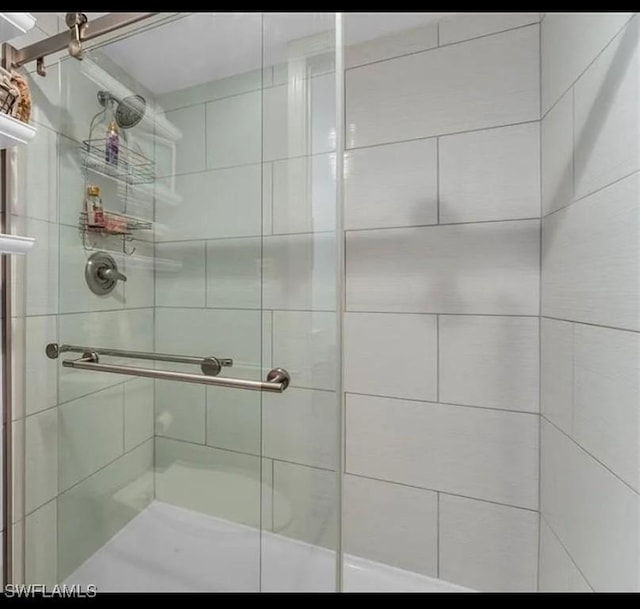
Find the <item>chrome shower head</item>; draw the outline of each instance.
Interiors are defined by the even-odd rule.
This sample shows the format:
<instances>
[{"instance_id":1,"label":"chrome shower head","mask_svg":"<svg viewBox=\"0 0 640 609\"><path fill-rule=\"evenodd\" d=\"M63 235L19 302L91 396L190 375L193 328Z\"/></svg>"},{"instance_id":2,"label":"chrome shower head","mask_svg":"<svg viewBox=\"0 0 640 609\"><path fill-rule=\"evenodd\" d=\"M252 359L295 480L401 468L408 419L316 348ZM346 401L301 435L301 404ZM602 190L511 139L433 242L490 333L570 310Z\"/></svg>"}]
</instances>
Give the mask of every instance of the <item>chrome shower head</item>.
<instances>
[{"instance_id":1,"label":"chrome shower head","mask_svg":"<svg viewBox=\"0 0 640 609\"><path fill-rule=\"evenodd\" d=\"M111 101L116 102L115 119L118 126L123 129L129 129L135 126L141 121L145 114L146 110L146 100L142 96L137 94L126 97L120 101L107 91L102 90L97 93L98 102L104 107Z\"/></svg>"}]
</instances>

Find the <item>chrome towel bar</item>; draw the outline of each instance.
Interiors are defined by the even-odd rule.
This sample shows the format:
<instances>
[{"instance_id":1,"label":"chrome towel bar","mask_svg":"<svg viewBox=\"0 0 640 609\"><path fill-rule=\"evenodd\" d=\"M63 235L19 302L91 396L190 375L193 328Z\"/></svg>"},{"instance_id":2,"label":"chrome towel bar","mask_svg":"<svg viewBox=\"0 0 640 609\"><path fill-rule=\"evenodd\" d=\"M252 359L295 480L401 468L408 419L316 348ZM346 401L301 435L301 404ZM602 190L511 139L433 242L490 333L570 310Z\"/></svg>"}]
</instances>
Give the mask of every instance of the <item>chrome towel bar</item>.
<instances>
[{"instance_id":1,"label":"chrome towel bar","mask_svg":"<svg viewBox=\"0 0 640 609\"><path fill-rule=\"evenodd\" d=\"M267 375L266 382L216 376L222 366L233 366L233 360L225 358L187 356L130 351L105 348L96 348L50 343L45 348L46 356L54 360L63 352L75 352L83 354L81 358L73 360L62 360L63 367L158 379L259 391L281 393L289 386L290 376L286 370L279 368L272 369ZM197 374L159 370L130 366L100 363L100 355L105 355L136 359L200 365L203 374Z\"/></svg>"}]
</instances>

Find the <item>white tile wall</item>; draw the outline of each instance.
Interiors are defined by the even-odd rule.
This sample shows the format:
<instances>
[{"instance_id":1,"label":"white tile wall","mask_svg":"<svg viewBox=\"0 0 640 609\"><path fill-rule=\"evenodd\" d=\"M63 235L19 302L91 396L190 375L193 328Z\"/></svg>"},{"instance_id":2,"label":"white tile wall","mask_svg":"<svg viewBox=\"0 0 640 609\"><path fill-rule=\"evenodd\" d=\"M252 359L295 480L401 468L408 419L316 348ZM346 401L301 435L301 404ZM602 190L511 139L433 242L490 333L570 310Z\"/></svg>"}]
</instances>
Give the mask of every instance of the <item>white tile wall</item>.
<instances>
[{"instance_id":1,"label":"white tile wall","mask_svg":"<svg viewBox=\"0 0 640 609\"><path fill-rule=\"evenodd\" d=\"M540 559L539 592L590 592L591 588L582 575L543 518L540 522Z\"/></svg>"},{"instance_id":2,"label":"white tile wall","mask_svg":"<svg viewBox=\"0 0 640 609\"><path fill-rule=\"evenodd\" d=\"M575 85L575 166L576 196L581 197L612 182L640 169L640 119L637 111L640 67L638 46L639 34L638 19L634 18L590 66Z\"/></svg>"},{"instance_id":3,"label":"white tile wall","mask_svg":"<svg viewBox=\"0 0 640 609\"><path fill-rule=\"evenodd\" d=\"M548 214L571 203L574 197L573 187L574 175L573 132L573 91L569 90L546 115L541 122L542 170L542 199L543 213Z\"/></svg>"},{"instance_id":4,"label":"white tile wall","mask_svg":"<svg viewBox=\"0 0 640 609\"><path fill-rule=\"evenodd\" d=\"M185 241L172 243L157 243L155 251L155 255L161 260L172 263L159 265L155 275L155 302L157 306L205 307L205 270L206 266L205 251L205 241Z\"/></svg>"},{"instance_id":5,"label":"white tile wall","mask_svg":"<svg viewBox=\"0 0 640 609\"><path fill-rule=\"evenodd\" d=\"M638 541L640 534L640 496L605 469L567 437L543 420L542 424L541 449L541 509L544 517L560 539L595 591L640 591L640 555L638 551Z\"/></svg>"},{"instance_id":6,"label":"white tile wall","mask_svg":"<svg viewBox=\"0 0 640 609\"><path fill-rule=\"evenodd\" d=\"M334 230L336 201L335 194L335 154L320 154L278 161L273 163L273 233L321 232Z\"/></svg>"},{"instance_id":7,"label":"white tile wall","mask_svg":"<svg viewBox=\"0 0 640 609\"><path fill-rule=\"evenodd\" d=\"M540 213L540 151L539 126L536 122L526 124L479 131L443 137L439 139L439 198L441 223L499 220L538 217Z\"/></svg>"},{"instance_id":8,"label":"white tile wall","mask_svg":"<svg viewBox=\"0 0 640 609\"><path fill-rule=\"evenodd\" d=\"M335 290L336 279L335 246L335 233L322 233L272 236L263 238L263 296L262 307L269 309L334 310L336 301Z\"/></svg>"},{"instance_id":9,"label":"white tile wall","mask_svg":"<svg viewBox=\"0 0 640 609\"><path fill-rule=\"evenodd\" d=\"M347 313L345 317L344 334L345 390L349 392L433 401L437 401L437 321L435 316L425 315L380 313Z\"/></svg>"},{"instance_id":10,"label":"white tile wall","mask_svg":"<svg viewBox=\"0 0 640 609\"><path fill-rule=\"evenodd\" d=\"M263 456L318 467L331 468L336 467L337 448L338 402L335 392L313 390L291 387L283 394L263 394L262 424Z\"/></svg>"},{"instance_id":11,"label":"white tile wall","mask_svg":"<svg viewBox=\"0 0 640 609\"><path fill-rule=\"evenodd\" d=\"M134 379L124 384L124 451L130 451L144 441L153 437L154 431L154 381L149 379Z\"/></svg>"},{"instance_id":12,"label":"white tile wall","mask_svg":"<svg viewBox=\"0 0 640 609\"><path fill-rule=\"evenodd\" d=\"M112 461L123 453L123 386L119 385L78 399L59 406L59 422L58 427L59 441L59 487L62 491L81 481Z\"/></svg>"},{"instance_id":13,"label":"white tile wall","mask_svg":"<svg viewBox=\"0 0 640 609\"><path fill-rule=\"evenodd\" d=\"M538 26L532 26L462 44L428 51L348 70L346 78L347 95L346 105L347 147L357 147L533 120L539 118L538 45Z\"/></svg>"},{"instance_id":14,"label":"white tile wall","mask_svg":"<svg viewBox=\"0 0 640 609\"><path fill-rule=\"evenodd\" d=\"M550 216L543 221L542 258L542 290L543 294L542 313L547 316L637 330L640 329L640 292L638 288L639 266L638 237L638 176L634 175L593 194L577 203Z\"/></svg>"},{"instance_id":15,"label":"white tile wall","mask_svg":"<svg viewBox=\"0 0 640 609\"><path fill-rule=\"evenodd\" d=\"M345 158L345 188L344 203L345 225L346 229L375 228L436 224L438 199L437 152L436 138L432 138L347 151Z\"/></svg>"},{"instance_id":16,"label":"white tile wall","mask_svg":"<svg viewBox=\"0 0 640 609\"><path fill-rule=\"evenodd\" d=\"M273 311L273 365L284 368L292 375L292 386L321 389L334 389L336 372L336 313L323 312Z\"/></svg>"},{"instance_id":17,"label":"white tile wall","mask_svg":"<svg viewBox=\"0 0 640 609\"><path fill-rule=\"evenodd\" d=\"M438 25L434 23L405 30L356 44L351 44L352 29L357 26L359 14L346 14L345 25L345 65L347 69L358 66L422 51L438 46Z\"/></svg>"},{"instance_id":18,"label":"white tile wall","mask_svg":"<svg viewBox=\"0 0 640 609\"><path fill-rule=\"evenodd\" d=\"M453 316L439 316L439 349L440 401L520 411L539 412L539 322L538 318Z\"/></svg>"},{"instance_id":19,"label":"white tile wall","mask_svg":"<svg viewBox=\"0 0 640 609\"><path fill-rule=\"evenodd\" d=\"M205 139L207 132L202 128L205 123L205 105L196 105L167 112L163 118L173 125L181 134L181 138L176 141L174 145L173 154L160 157L166 162L157 164L157 175L162 176L198 172L206 169L206 146Z\"/></svg>"},{"instance_id":20,"label":"white tile wall","mask_svg":"<svg viewBox=\"0 0 640 609\"><path fill-rule=\"evenodd\" d=\"M44 584L48 590L59 582L57 575L57 506L56 501L51 501L27 516L25 520L25 583Z\"/></svg>"},{"instance_id":21,"label":"white tile wall","mask_svg":"<svg viewBox=\"0 0 640 609\"><path fill-rule=\"evenodd\" d=\"M541 25L541 70L542 110L544 114L589 65L632 15L631 13L584 12L580 13L557 13L551 12L546 15Z\"/></svg>"},{"instance_id":22,"label":"white tile wall","mask_svg":"<svg viewBox=\"0 0 640 609\"><path fill-rule=\"evenodd\" d=\"M575 350L573 436L577 442L640 493L640 414L637 407L640 402L640 334L577 324L575 328Z\"/></svg>"},{"instance_id":23,"label":"white tile wall","mask_svg":"<svg viewBox=\"0 0 640 609\"><path fill-rule=\"evenodd\" d=\"M14 324L24 323L26 334L24 353L20 353L21 346L14 341L12 345L19 362L19 367L15 368L15 374L24 364L24 381L25 409L27 415L55 406L57 402L58 361L43 357L45 345L51 342L57 342L57 324L55 316L43 316L41 317L28 317L23 320L15 319Z\"/></svg>"},{"instance_id":24,"label":"white tile wall","mask_svg":"<svg viewBox=\"0 0 640 609\"><path fill-rule=\"evenodd\" d=\"M28 417L25 422L25 513L31 512L56 496L58 492L58 455L59 435L58 414L56 409L49 409L43 412Z\"/></svg>"},{"instance_id":25,"label":"white tile wall","mask_svg":"<svg viewBox=\"0 0 640 609\"><path fill-rule=\"evenodd\" d=\"M246 308L259 309L261 305L262 289L262 270L261 266L262 244L261 237L250 238L213 240L206 243L206 305L211 307ZM173 278L173 284L181 284L181 278Z\"/></svg>"},{"instance_id":26,"label":"white tile wall","mask_svg":"<svg viewBox=\"0 0 640 609\"><path fill-rule=\"evenodd\" d=\"M162 235L158 235L158 241L169 241L218 238L223 237L255 236L260 234L261 222L262 191L260 166L258 164L178 176L175 182L176 191L183 199L179 206L158 205L155 221L166 226L167 230Z\"/></svg>"},{"instance_id":27,"label":"white tile wall","mask_svg":"<svg viewBox=\"0 0 640 609\"><path fill-rule=\"evenodd\" d=\"M345 552L408 570L433 576L437 576L438 532L438 518L437 493L407 486L354 476L346 475L344 479L344 520L343 524Z\"/></svg>"},{"instance_id":28,"label":"white tile wall","mask_svg":"<svg viewBox=\"0 0 640 609\"><path fill-rule=\"evenodd\" d=\"M337 548L336 525L337 510L336 479L336 472L279 461L274 461L274 532L301 540L315 545L319 545L333 549ZM301 568L309 568L304 563Z\"/></svg>"},{"instance_id":29,"label":"white tile wall","mask_svg":"<svg viewBox=\"0 0 640 609\"><path fill-rule=\"evenodd\" d=\"M541 318L541 414L566 433L571 434L573 425L573 392L574 330L574 324L566 322Z\"/></svg>"},{"instance_id":30,"label":"white tile wall","mask_svg":"<svg viewBox=\"0 0 640 609\"><path fill-rule=\"evenodd\" d=\"M209 169L235 166L261 162L261 110L263 102L263 92L255 91L206 103L206 143L207 165ZM202 121L198 126L200 132L204 134Z\"/></svg>"},{"instance_id":31,"label":"white tile wall","mask_svg":"<svg viewBox=\"0 0 640 609\"><path fill-rule=\"evenodd\" d=\"M261 423L261 415L262 395L253 392L219 387L206 387L206 443L211 446L258 455L260 454Z\"/></svg>"},{"instance_id":32,"label":"white tile wall","mask_svg":"<svg viewBox=\"0 0 640 609\"><path fill-rule=\"evenodd\" d=\"M437 490L470 496L533 509L537 508L538 419L534 415L430 403L423 403L369 396L348 395L346 415L346 472Z\"/></svg>"},{"instance_id":33,"label":"white tile wall","mask_svg":"<svg viewBox=\"0 0 640 609\"><path fill-rule=\"evenodd\" d=\"M169 381L162 381L156 380L155 414L155 435L196 443L204 444L206 431L205 424L205 386L191 385Z\"/></svg>"},{"instance_id":34,"label":"white tile wall","mask_svg":"<svg viewBox=\"0 0 640 609\"><path fill-rule=\"evenodd\" d=\"M509 13L458 13L450 17L446 17L439 24L439 44L443 45L490 34L538 22L540 18L540 13L513 12Z\"/></svg>"},{"instance_id":35,"label":"white tile wall","mask_svg":"<svg viewBox=\"0 0 640 609\"><path fill-rule=\"evenodd\" d=\"M537 588L538 513L464 498L440 494L440 578L481 591L495 591L534 592Z\"/></svg>"},{"instance_id":36,"label":"white tile wall","mask_svg":"<svg viewBox=\"0 0 640 609\"><path fill-rule=\"evenodd\" d=\"M347 310L368 311L516 314L538 315L539 237L539 220L509 222L352 232L347 234Z\"/></svg>"}]
</instances>

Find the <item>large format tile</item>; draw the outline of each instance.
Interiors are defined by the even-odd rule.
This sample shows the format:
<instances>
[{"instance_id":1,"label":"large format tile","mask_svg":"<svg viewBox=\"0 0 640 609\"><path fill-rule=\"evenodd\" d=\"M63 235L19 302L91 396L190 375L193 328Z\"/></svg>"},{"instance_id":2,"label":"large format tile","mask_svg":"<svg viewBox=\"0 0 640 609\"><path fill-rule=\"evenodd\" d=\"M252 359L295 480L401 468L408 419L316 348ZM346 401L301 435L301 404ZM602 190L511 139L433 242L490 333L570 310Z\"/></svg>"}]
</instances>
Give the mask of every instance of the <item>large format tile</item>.
<instances>
[{"instance_id":1,"label":"large format tile","mask_svg":"<svg viewBox=\"0 0 640 609\"><path fill-rule=\"evenodd\" d=\"M168 381L156 380L155 417L155 435L201 444L205 444L205 386Z\"/></svg>"},{"instance_id":2,"label":"large format tile","mask_svg":"<svg viewBox=\"0 0 640 609\"><path fill-rule=\"evenodd\" d=\"M164 353L173 353L198 356L211 356L234 359L233 367L224 371L235 377L257 379L260 375L262 359L261 354L261 344L263 340L261 336L262 313L258 311L167 308L158 308L156 312L156 351ZM182 367L176 369L194 372L194 366ZM271 347L265 342L265 353ZM168 367L172 364L162 364Z\"/></svg>"},{"instance_id":3,"label":"large format tile","mask_svg":"<svg viewBox=\"0 0 640 609\"><path fill-rule=\"evenodd\" d=\"M348 70L346 77L346 122L348 127L347 146L351 148L533 120L539 117L539 86L538 27L533 26L461 44L423 52Z\"/></svg>"},{"instance_id":4,"label":"large format tile","mask_svg":"<svg viewBox=\"0 0 640 609\"><path fill-rule=\"evenodd\" d=\"M208 168L220 168L261 162L261 137L262 133L261 114L263 93L259 90L217 100L206 104L206 123L202 124L200 129L206 129L207 163Z\"/></svg>"},{"instance_id":5,"label":"large format tile","mask_svg":"<svg viewBox=\"0 0 640 609\"><path fill-rule=\"evenodd\" d=\"M321 389L335 389L337 347L336 342L336 314L330 312L273 311L273 366L284 368L290 373L292 386Z\"/></svg>"},{"instance_id":6,"label":"large format tile","mask_svg":"<svg viewBox=\"0 0 640 609\"><path fill-rule=\"evenodd\" d=\"M442 494L440 498L440 541L440 578L481 591L504 592L533 592L537 590L538 512L519 509Z\"/></svg>"},{"instance_id":7,"label":"large format tile","mask_svg":"<svg viewBox=\"0 0 640 609\"><path fill-rule=\"evenodd\" d=\"M637 112L640 69L638 43L640 34L639 21L636 17L630 23L601 54L579 79L574 88L575 106L575 179L576 197L581 197L612 182L640 169L640 118Z\"/></svg>"},{"instance_id":8,"label":"large format tile","mask_svg":"<svg viewBox=\"0 0 640 609\"><path fill-rule=\"evenodd\" d=\"M348 151L345 157L345 228L350 229L437 224L438 189L437 144L435 138L426 139Z\"/></svg>"},{"instance_id":9,"label":"large format tile","mask_svg":"<svg viewBox=\"0 0 640 609\"><path fill-rule=\"evenodd\" d=\"M58 402L58 361L44 357L44 350L47 343L57 342L57 316L38 316L25 318L24 320L14 319L14 329L16 324L23 323L25 328L25 338L23 358L15 362L14 375L20 377L19 371L24 370L24 379L17 378L16 382L22 380L24 384L25 408L27 415L35 413L53 406ZM13 348L14 354L19 353L22 345L14 343Z\"/></svg>"},{"instance_id":10,"label":"large format tile","mask_svg":"<svg viewBox=\"0 0 640 609\"><path fill-rule=\"evenodd\" d=\"M440 401L520 411L539 412L539 323L538 318L451 316L444 315L439 317L439 349Z\"/></svg>"},{"instance_id":11,"label":"large format tile","mask_svg":"<svg viewBox=\"0 0 640 609\"><path fill-rule=\"evenodd\" d=\"M58 583L57 570L57 501L51 501L27 516L25 520L25 584L44 584L49 590Z\"/></svg>"},{"instance_id":12,"label":"large format tile","mask_svg":"<svg viewBox=\"0 0 640 609\"><path fill-rule=\"evenodd\" d=\"M157 163L157 175L162 176L203 171L206 167L206 147L205 140L206 132L205 105L196 105L167 112L164 117L168 121L181 133L181 137L173 145L171 150L164 163Z\"/></svg>"},{"instance_id":13,"label":"large format tile","mask_svg":"<svg viewBox=\"0 0 640 609\"><path fill-rule=\"evenodd\" d=\"M544 519L542 517L540 526L539 592L590 592L591 588L575 565L570 557Z\"/></svg>"},{"instance_id":14,"label":"large format tile","mask_svg":"<svg viewBox=\"0 0 640 609\"><path fill-rule=\"evenodd\" d=\"M249 308L259 309L261 305L262 289L262 241L260 237L254 238L228 239L218 239L206 242L206 305L210 307Z\"/></svg>"},{"instance_id":15,"label":"large format tile","mask_svg":"<svg viewBox=\"0 0 640 609\"><path fill-rule=\"evenodd\" d=\"M640 496L603 467L565 435L543 420L541 442L541 512L595 591L640 591L640 554L637 549L640 536Z\"/></svg>"},{"instance_id":16,"label":"large format tile","mask_svg":"<svg viewBox=\"0 0 640 609\"><path fill-rule=\"evenodd\" d=\"M155 444L155 461L156 473L155 477L156 499L210 515L255 527L259 526L261 490L260 478L261 470L259 457L163 438L157 438Z\"/></svg>"},{"instance_id":17,"label":"large format tile","mask_svg":"<svg viewBox=\"0 0 640 609\"><path fill-rule=\"evenodd\" d=\"M128 453L71 489L61 494L58 499L58 577L61 582L95 552L99 549L129 521L147 506L153 498L153 440L149 441Z\"/></svg>"},{"instance_id":18,"label":"large format tile","mask_svg":"<svg viewBox=\"0 0 640 609\"><path fill-rule=\"evenodd\" d=\"M59 406L59 421L58 432L60 440L59 471L59 486L61 491L67 489L95 472L115 459L123 453L123 390L122 385L106 389Z\"/></svg>"},{"instance_id":19,"label":"large format tile","mask_svg":"<svg viewBox=\"0 0 640 609\"><path fill-rule=\"evenodd\" d=\"M261 448L261 409L263 397L260 393L220 387L206 387L206 444L219 448L259 455Z\"/></svg>"},{"instance_id":20,"label":"large format tile","mask_svg":"<svg viewBox=\"0 0 640 609\"><path fill-rule=\"evenodd\" d=\"M59 342L65 344L139 351L153 351L153 329L154 315L153 309L125 310L106 312L83 313L59 316ZM58 358L57 362L59 378L59 401L62 403L116 384L124 382L128 378L118 375L84 370L80 371L62 367ZM125 363L129 365L140 365L139 361L129 360L122 358L109 358L109 363ZM72 358L80 356L75 354L63 354L63 358Z\"/></svg>"},{"instance_id":21,"label":"large format tile","mask_svg":"<svg viewBox=\"0 0 640 609\"><path fill-rule=\"evenodd\" d=\"M539 253L539 220L348 232L347 237L347 272L346 304L349 311L377 311L443 313L476 313L538 315Z\"/></svg>"},{"instance_id":22,"label":"large format tile","mask_svg":"<svg viewBox=\"0 0 640 609\"><path fill-rule=\"evenodd\" d=\"M334 310L336 305L335 233L314 233L315 234L280 235L263 238L263 263L263 307L269 309Z\"/></svg>"},{"instance_id":23,"label":"large format tile","mask_svg":"<svg viewBox=\"0 0 640 609\"><path fill-rule=\"evenodd\" d=\"M124 384L124 450L128 451L154 436L154 380L139 378L130 381Z\"/></svg>"},{"instance_id":24,"label":"large format tile","mask_svg":"<svg viewBox=\"0 0 640 609\"><path fill-rule=\"evenodd\" d=\"M561 99L547 114L541 122L541 187L543 215L550 213L573 202L574 196L574 151L573 128L573 90L566 93Z\"/></svg>"},{"instance_id":25,"label":"large format tile","mask_svg":"<svg viewBox=\"0 0 640 609\"><path fill-rule=\"evenodd\" d=\"M568 434L572 434L573 418L573 387L574 365L574 324L550 319L541 318L541 414Z\"/></svg>"},{"instance_id":26,"label":"large format tile","mask_svg":"<svg viewBox=\"0 0 640 609\"><path fill-rule=\"evenodd\" d=\"M337 549L337 540L336 521L339 507L337 493L336 472L279 461L274 461L274 532L289 537L301 540L317 546L322 546L332 549ZM303 563L302 568L309 567Z\"/></svg>"},{"instance_id":27,"label":"large format tile","mask_svg":"<svg viewBox=\"0 0 640 609\"><path fill-rule=\"evenodd\" d=\"M638 407L640 403L640 334L577 324L575 330L574 398L573 419L573 436L577 442L640 493L640 413Z\"/></svg>"},{"instance_id":28,"label":"large format tile","mask_svg":"<svg viewBox=\"0 0 640 609\"><path fill-rule=\"evenodd\" d=\"M639 178L637 174L612 185L548 217L543 221L542 242L542 314L551 317L636 330L640 330L640 303L639 276L640 262L638 230L640 220L638 214Z\"/></svg>"},{"instance_id":29,"label":"large format tile","mask_svg":"<svg viewBox=\"0 0 640 609\"><path fill-rule=\"evenodd\" d=\"M346 413L346 472L351 473L534 509L538 507L538 421L536 415L497 411L432 403L424 403L368 396L348 395Z\"/></svg>"},{"instance_id":30,"label":"large format tile","mask_svg":"<svg viewBox=\"0 0 640 609\"><path fill-rule=\"evenodd\" d=\"M335 154L318 154L273 162L273 233L293 233L330 231L335 229L336 197L335 164Z\"/></svg>"},{"instance_id":31,"label":"large format tile","mask_svg":"<svg viewBox=\"0 0 640 609\"><path fill-rule=\"evenodd\" d=\"M25 456L25 511L28 513L55 497L58 493L58 448L59 444L58 423L58 412L55 407L46 411L27 417L25 424L26 443Z\"/></svg>"},{"instance_id":32,"label":"large format tile","mask_svg":"<svg viewBox=\"0 0 640 609\"><path fill-rule=\"evenodd\" d=\"M632 13L582 12L578 13L572 12L551 12L546 14L541 26L541 65L542 113L546 112L578 77L610 41L630 17Z\"/></svg>"},{"instance_id":33,"label":"large format tile","mask_svg":"<svg viewBox=\"0 0 640 609\"><path fill-rule=\"evenodd\" d=\"M480 13L466 13L462 12L449 17L445 17L439 24L439 44L443 45L483 36L510 29L519 27L538 22L540 18L540 13L524 12L494 13L490 12Z\"/></svg>"},{"instance_id":34,"label":"large format tile","mask_svg":"<svg viewBox=\"0 0 640 609\"><path fill-rule=\"evenodd\" d=\"M158 236L158 241L168 241L250 236L261 235L261 220L262 190L260 165L254 164L239 167L215 170L178 176L175 181L176 192L182 197L182 203L176 206L162 205L157 208L156 221L166 227L165 234Z\"/></svg>"},{"instance_id":35,"label":"large format tile","mask_svg":"<svg viewBox=\"0 0 640 609\"><path fill-rule=\"evenodd\" d=\"M439 139L439 198L441 223L484 221L539 217L540 213L540 160L539 127L538 122L443 137Z\"/></svg>"},{"instance_id":36,"label":"large format tile","mask_svg":"<svg viewBox=\"0 0 640 609\"><path fill-rule=\"evenodd\" d=\"M319 467L335 468L337 456L338 400L335 392L290 388L284 394L263 394L262 422L263 456Z\"/></svg>"},{"instance_id":37,"label":"large format tile","mask_svg":"<svg viewBox=\"0 0 640 609\"><path fill-rule=\"evenodd\" d=\"M359 42L353 42L358 39L363 27L367 27L365 20L372 17L379 18L381 16L364 13L346 13L344 22L345 40L345 65L347 69L375 62L389 59L434 48L438 45L438 24L434 23L406 29Z\"/></svg>"},{"instance_id":38,"label":"large format tile","mask_svg":"<svg viewBox=\"0 0 640 609\"><path fill-rule=\"evenodd\" d=\"M205 251L205 241L182 241L173 243L159 243L155 245L155 254L162 262L155 271L155 306L162 306L205 307L206 264Z\"/></svg>"},{"instance_id":39,"label":"large format tile","mask_svg":"<svg viewBox=\"0 0 640 609\"><path fill-rule=\"evenodd\" d=\"M411 571L435 576L437 572L438 506L436 493L415 488L350 475L346 475L344 481L344 520L343 524L345 552Z\"/></svg>"},{"instance_id":40,"label":"large format tile","mask_svg":"<svg viewBox=\"0 0 640 609\"><path fill-rule=\"evenodd\" d=\"M346 313L344 334L345 390L351 392L432 401L437 400L437 324L435 316L385 313Z\"/></svg>"}]
</instances>

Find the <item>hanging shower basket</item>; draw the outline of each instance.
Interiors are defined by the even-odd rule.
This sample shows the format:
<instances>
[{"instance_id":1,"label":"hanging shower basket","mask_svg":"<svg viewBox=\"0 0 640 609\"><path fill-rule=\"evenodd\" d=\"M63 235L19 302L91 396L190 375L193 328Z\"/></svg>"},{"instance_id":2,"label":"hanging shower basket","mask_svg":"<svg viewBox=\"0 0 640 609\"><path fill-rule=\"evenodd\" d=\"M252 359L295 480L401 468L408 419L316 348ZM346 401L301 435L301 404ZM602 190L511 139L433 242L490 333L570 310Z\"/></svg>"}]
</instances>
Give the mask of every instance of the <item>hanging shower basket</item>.
<instances>
[{"instance_id":1,"label":"hanging shower basket","mask_svg":"<svg viewBox=\"0 0 640 609\"><path fill-rule=\"evenodd\" d=\"M107 144L107 138L84 140L82 150L84 167L101 175L113 178L131 185L153 182L155 178L155 170L154 163L140 152L132 149L120 141L117 159L117 163L111 163L106 160L105 152Z\"/></svg>"}]
</instances>

